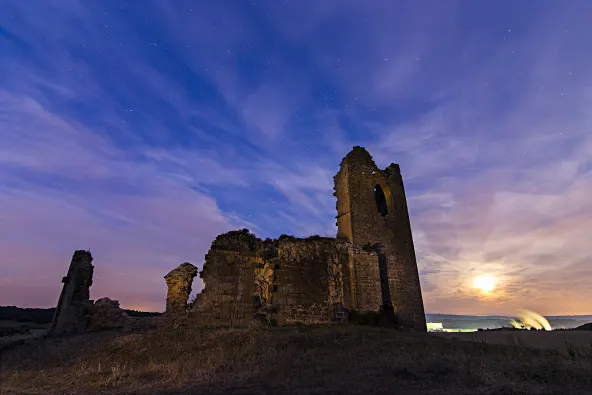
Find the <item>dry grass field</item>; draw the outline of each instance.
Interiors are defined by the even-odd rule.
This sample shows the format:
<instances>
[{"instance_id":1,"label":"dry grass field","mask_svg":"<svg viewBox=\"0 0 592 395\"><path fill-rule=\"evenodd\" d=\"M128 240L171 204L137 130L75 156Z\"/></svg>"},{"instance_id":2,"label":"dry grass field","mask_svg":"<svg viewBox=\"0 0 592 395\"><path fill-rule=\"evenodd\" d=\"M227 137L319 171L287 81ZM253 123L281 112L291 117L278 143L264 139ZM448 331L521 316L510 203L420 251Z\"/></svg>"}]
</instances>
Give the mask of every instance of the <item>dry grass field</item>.
<instances>
[{"instance_id":1,"label":"dry grass field","mask_svg":"<svg viewBox=\"0 0 592 395\"><path fill-rule=\"evenodd\" d=\"M555 350L565 354L576 353L592 355L592 331L557 330L559 331L484 331L464 333L457 333L435 332L433 334L444 338L482 343L508 345L550 350Z\"/></svg>"},{"instance_id":2,"label":"dry grass field","mask_svg":"<svg viewBox=\"0 0 592 395\"><path fill-rule=\"evenodd\" d=\"M42 336L48 329L49 325L45 324L26 323L24 324L20 322L7 320L0 320L0 351L6 345L22 339L27 339L34 338ZM4 333L6 329L15 330L13 329L19 330L26 329L25 333L20 333L16 332L15 334L7 335Z\"/></svg>"},{"instance_id":3,"label":"dry grass field","mask_svg":"<svg viewBox=\"0 0 592 395\"><path fill-rule=\"evenodd\" d=\"M355 326L335 326L331 327L304 327L225 329L212 330L184 328L172 329L153 329L142 332L107 332L37 340L0 351L0 394L303 394L592 394L592 354L585 350L573 354L547 349L534 349L518 345L488 344L482 341L472 342L455 340L432 334L401 332L379 328Z\"/></svg>"}]
</instances>

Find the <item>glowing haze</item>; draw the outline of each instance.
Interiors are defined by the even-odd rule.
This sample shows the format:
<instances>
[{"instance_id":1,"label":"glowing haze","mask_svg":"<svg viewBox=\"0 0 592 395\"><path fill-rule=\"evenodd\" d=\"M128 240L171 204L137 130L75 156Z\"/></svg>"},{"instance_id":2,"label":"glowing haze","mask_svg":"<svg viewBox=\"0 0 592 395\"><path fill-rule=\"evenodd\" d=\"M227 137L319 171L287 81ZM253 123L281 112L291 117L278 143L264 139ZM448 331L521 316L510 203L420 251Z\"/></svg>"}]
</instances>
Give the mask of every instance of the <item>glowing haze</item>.
<instances>
[{"instance_id":1,"label":"glowing haze","mask_svg":"<svg viewBox=\"0 0 592 395\"><path fill-rule=\"evenodd\" d=\"M261 236L336 234L332 179L342 158L354 144L367 147L381 168L393 162L400 163L406 184L426 309L429 313L510 314L522 307L544 314L590 314L592 271L590 239L592 232L592 47L592 2L348 1L137 1L4 1L0 15L0 305L54 306L73 250L91 248L96 266L92 297L112 296L128 308L163 310L165 293L163 275L186 260L199 265L215 235L237 227L247 227ZM475 277L491 276L482 286L474 287Z\"/></svg>"}]
</instances>

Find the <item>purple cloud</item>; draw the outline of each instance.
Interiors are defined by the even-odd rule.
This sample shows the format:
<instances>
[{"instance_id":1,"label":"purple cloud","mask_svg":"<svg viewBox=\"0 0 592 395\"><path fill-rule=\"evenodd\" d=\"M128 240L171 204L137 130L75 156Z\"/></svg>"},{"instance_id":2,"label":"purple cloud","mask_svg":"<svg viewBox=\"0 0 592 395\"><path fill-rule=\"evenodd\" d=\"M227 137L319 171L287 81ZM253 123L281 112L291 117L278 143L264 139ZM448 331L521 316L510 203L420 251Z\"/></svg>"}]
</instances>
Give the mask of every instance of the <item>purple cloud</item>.
<instances>
[{"instance_id":1,"label":"purple cloud","mask_svg":"<svg viewBox=\"0 0 592 395\"><path fill-rule=\"evenodd\" d=\"M259 2L240 6L222 1L207 7L191 2L120 5L71 1L35 4L8 1L0 18L0 221L0 305L53 306L73 249L90 248L96 257L96 279L91 295L118 298L124 307L163 310L165 289L162 276L185 259L200 265L214 236L231 228L248 227L264 237L284 233L333 235L335 230L332 178L342 157L354 144L367 147L380 167L399 162L405 179L427 312L510 313L523 306L545 314L588 313L591 252L586 238L590 231L592 180L592 117L592 57L588 49L587 2L561 8L549 3L531 5L502 2L493 6L454 2L444 6L434 1L387 4L383 2ZM471 288L472 278L486 272L498 280L497 290L485 296Z\"/></svg>"}]
</instances>

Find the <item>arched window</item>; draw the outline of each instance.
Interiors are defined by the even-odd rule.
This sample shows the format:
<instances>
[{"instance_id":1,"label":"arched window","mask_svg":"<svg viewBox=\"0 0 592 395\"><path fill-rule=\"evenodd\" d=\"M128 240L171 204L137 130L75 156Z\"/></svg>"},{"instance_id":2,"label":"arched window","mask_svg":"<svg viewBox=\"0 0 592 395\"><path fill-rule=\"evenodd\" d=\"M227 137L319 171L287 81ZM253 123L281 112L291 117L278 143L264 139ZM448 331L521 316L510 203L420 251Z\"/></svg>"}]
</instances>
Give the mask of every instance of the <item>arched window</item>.
<instances>
[{"instance_id":1,"label":"arched window","mask_svg":"<svg viewBox=\"0 0 592 395\"><path fill-rule=\"evenodd\" d=\"M380 185L376 185L374 189L374 194L378 212L381 216L386 216L388 213L388 206L385 194L381 186Z\"/></svg>"}]
</instances>

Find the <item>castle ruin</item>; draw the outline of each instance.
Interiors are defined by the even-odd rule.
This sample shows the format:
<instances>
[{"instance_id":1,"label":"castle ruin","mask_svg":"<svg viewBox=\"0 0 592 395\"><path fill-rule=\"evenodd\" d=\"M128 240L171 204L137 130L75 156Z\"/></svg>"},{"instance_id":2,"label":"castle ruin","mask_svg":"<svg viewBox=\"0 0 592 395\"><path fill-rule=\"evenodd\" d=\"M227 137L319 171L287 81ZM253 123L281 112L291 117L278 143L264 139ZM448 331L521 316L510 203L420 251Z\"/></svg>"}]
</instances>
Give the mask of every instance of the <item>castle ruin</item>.
<instances>
[{"instance_id":1,"label":"castle ruin","mask_svg":"<svg viewBox=\"0 0 592 395\"><path fill-rule=\"evenodd\" d=\"M426 331L426 324L421 291L405 193L399 166L393 163L383 170L378 168L370 155L364 148L357 146L342 159L339 172L334 176L338 233L336 238L314 236L305 239L285 236L275 239L261 240L247 230L233 231L218 236L212 244L200 275L206 287L189 305L178 300L187 298L187 286L191 286L192 274L181 276L186 283L179 284L179 276L168 274L169 292L167 298L167 314L184 314L197 325L230 326L244 326L255 320L281 325L347 322L350 312L364 313L377 312L392 314L401 326ZM177 295L178 288L184 295Z\"/></svg>"},{"instance_id":2,"label":"castle ruin","mask_svg":"<svg viewBox=\"0 0 592 395\"><path fill-rule=\"evenodd\" d=\"M94 268L92 264L93 258L90 251L78 250L74 252L66 277L62 279L63 286L49 331L50 333L57 332L77 332L85 330L88 324L88 319L89 311L93 303L90 300L90 287L92 283Z\"/></svg>"},{"instance_id":3,"label":"castle ruin","mask_svg":"<svg viewBox=\"0 0 592 395\"><path fill-rule=\"evenodd\" d=\"M96 301L90 300L90 291L93 281L94 266L92 265L93 257L90 251L76 250L73 255L67 274L62 280L63 285L48 334L77 333L93 330L140 327L145 324L152 324L147 320L142 321L131 319L120 306L118 301L107 298L101 298Z\"/></svg>"}]
</instances>

